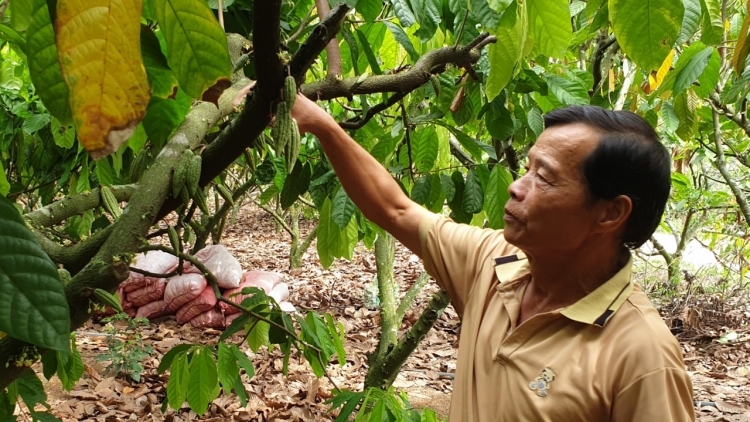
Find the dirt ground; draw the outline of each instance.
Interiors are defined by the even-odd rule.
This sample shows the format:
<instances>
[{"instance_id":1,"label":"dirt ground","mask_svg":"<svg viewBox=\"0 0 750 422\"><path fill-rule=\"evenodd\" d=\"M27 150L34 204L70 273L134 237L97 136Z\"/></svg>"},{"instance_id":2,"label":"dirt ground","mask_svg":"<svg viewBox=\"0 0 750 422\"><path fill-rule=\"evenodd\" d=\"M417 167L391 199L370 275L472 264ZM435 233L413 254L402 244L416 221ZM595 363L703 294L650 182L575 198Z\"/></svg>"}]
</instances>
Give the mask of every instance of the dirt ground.
<instances>
[{"instance_id":1,"label":"dirt ground","mask_svg":"<svg viewBox=\"0 0 750 422\"><path fill-rule=\"evenodd\" d=\"M264 270L284 273L291 292L290 301L300 310L310 309L335 315L346 326L346 366L329 365L330 380L315 378L308 366L302 361L291 361L288 379L283 376L281 353L262 350L256 356L243 345L256 367L256 376L245 384L251 397L247 407L241 407L236 397L221 395L202 419L187 410L160 412L167 377L157 375L156 368L163 354L179 343L215 343L221 332L211 329L203 330L177 325L171 316L156 320L142 332L156 352L144 362L146 369L140 384L104 373L105 364L96 361L96 356L106 349L104 333L97 323L91 322L77 331L78 347L84 358L86 373L71 392L63 391L56 377L46 384L52 413L64 421L186 421L190 420L231 421L331 421L335 419L324 402L331 397L332 381L340 388L361 389L367 368L367 355L376 349L379 323L378 311L363 307L363 286L376 276L374 254L358 245L352 262L338 261L327 271L321 268L313 245L304 258L303 268L290 273L288 269L289 237L284 233L276 234L274 221L260 209L245 207L228 229L222 243L239 259L245 270ZM671 326L679 319L684 329L677 330L694 385L697 418L701 421L750 421L750 313L747 308L719 309L709 298L676 314L664 315ZM413 407L430 407L445 417L448 412L457 352L458 316L450 306L405 365L395 384L398 389L407 392ZM419 259L400 246L396 258L396 275L403 295L424 269ZM419 296L412 311L407 316L402 332L414 322L437 288L431 282ZM738 339L730 343L718 343L717 339L729 331L737 332ZM302 222L303 233L310 229L310 222ZM35 368L41 377L41 368L38 363Z\"/></svg>"}]
</instances>

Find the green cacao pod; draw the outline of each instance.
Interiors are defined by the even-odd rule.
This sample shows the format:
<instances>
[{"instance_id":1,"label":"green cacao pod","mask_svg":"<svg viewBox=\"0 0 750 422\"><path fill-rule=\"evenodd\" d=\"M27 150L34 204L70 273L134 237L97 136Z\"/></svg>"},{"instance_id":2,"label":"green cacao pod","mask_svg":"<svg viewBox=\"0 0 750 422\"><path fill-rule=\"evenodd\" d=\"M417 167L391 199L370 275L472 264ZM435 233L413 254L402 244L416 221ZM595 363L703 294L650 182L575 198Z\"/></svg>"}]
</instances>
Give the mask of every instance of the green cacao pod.
<instances>
[{"instance_id":1,"label":"green cacao pod","mask_svg":"<svg viewBox=\"0 0 750 422\"><path fill-rule=\"evenodd\" d=\"M114 219L118 219L122 213L117 200L114 194L111 189L107 186L102 186L100 189L101 198L104 208Z\"/></svg>"},{"instance_id":2,"label":"green cacao pod","mask_svg":"<svg viewBox=\"0 0 750 422\"><path fill-rule=\"evenodd\" d=\"M290 138L291 118L288 106L286 102L280 102L277 107L276 119L277 131L276 135L274 138L274 148L277 154L281 154L283 151Z\"/></svg>"},{"instance_id":3,"label":"green cacao pod","mask_svg":"<svg viewBox=\"0 0 750 422\"><path fill-rule=\"evenodd\" d=\"M102 304L111 308L119 313L123 312L121 304L118 297L100 288L96 288L93 292L94 297Z\"/></svg>"},{"instance_id":4,"label":"green cacao pod","mask_svg":"<svg viewBox=\"0 0 750 422\"><path fill-rule=\"evenodd\" d=\"M295 78L292 76L286 76L284 83L284 99L288 106L288 110L291 111L294 105L296 98L297 92L297 88Z\"/></svg>"},{"instance_id":5,"label":"green cacao pod","mask_svg":"<svg viewBox=\"0 0 750 422\"><path fill-rule=\"evenodd\" d=\"M130 167L130 177L131 183L135 183L139 181L146 168L147 161L146 161L148 153L144 148L134 157Z\"/></svg>"},{"instance_id":6,"label":"green cacao pod","mask_svg":"<svg viewBox=\"0 0 750 422\"><path fill-rule=\"evenodd\" d=\"M234 201L232 195L232 194L224 185L218 184L217 183L216 188L216 189L220 196L227 202L231 205L233 206L234 205Z\"/></svg>"},{"instance_id":7,"label":"green cacao pod","mask_svg":"<svg viewBox=\"0 0 750 422\"><path fill-rule=\"evenodd\" d=\"M58 276L60 281L63 286L65 286L70 283L70 282L72 278L70 273L66 270L62 268L60 268L56 271L58 271Z\"/></svg>"},{"instance_id":8,"label":"green cacao pod","mask_svg":"<svg viewBox=\"0 0 750 422\"><path fill-rule=\"evenodd\" d=\"M300 151L301 145L301 139L296 119L291 119L290 139L287 144L285 151L288 172L292 173L291 172L297 160Z\"/></svg>"},{"instance_id":9,"label":"green cacao pod","mask_svg":"<svg viewBox=\"0 0 750 422\"><path fill-rule=\"evenodd\" d=\"M178 160L174 168L174 172L172 182L172 193L173 197L178 198L182 189L186 183L188 169L193 156L194 156L191 150L185 150Z\"/></svg>"},{"instance_id":10,"label":"green cacao pod","mask_svg":"<svg viewBox=\"0 0 750 422\"><path fill-rule=\"evenodd\" d=\"M181 241L178 234L176 229L172 226L168 226L168 235L170 243L172 247L177 253L181 253L182 250Z\"/></svg>"},{"instance_id":11,"label":"green cacao pod","mask_svg":"<svg viewBox=\"0 0 750 422\"><path fill-rule=\"evenodd\" d=\"M203 190L199 188L196 191L194 197L194 201L196 201L198 206L204 215L210 215L210 211L208 207L207 199Z\"/></svg>"},{"instance_id":12,"label":"green cacao pod","mask_svg":"<svg viewBox=\"0 0 750 422\"><path fill-rule=\"evenodd\" d=\"M199 184L201 171L202 159L200 155L193 155L190 160L188 164L186 178L186 185L189 193L191 197L195 194L196 190L199 189Z\"/></svg>"}]
</instances>

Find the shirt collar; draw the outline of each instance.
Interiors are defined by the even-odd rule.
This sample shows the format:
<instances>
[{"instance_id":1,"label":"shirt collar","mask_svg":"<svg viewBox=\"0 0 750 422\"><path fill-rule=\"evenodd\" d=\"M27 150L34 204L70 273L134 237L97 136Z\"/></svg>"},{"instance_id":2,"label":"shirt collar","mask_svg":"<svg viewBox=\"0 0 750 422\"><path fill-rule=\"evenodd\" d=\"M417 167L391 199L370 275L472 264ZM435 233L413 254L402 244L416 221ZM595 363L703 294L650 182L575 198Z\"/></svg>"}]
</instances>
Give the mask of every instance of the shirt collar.
<instances>
[{"instance_id":1,"label":"shirt collar","mask_svg":"<svg viewBox=\"0 0 750 422\"><path fill-rule=\"evenodd\" d=\"M560 310L561 314L572 320L596 326L603 327L606 323L625 301L633 291L632 272L632 254L626 265L611 278L592 292L578 301L564 309ZM499 283L498 288L502 287L505 282L514 282L529 274L529 266L525 254L519 252L518 254L494 258L495 268Z\"/></svg>"}]
</instances>

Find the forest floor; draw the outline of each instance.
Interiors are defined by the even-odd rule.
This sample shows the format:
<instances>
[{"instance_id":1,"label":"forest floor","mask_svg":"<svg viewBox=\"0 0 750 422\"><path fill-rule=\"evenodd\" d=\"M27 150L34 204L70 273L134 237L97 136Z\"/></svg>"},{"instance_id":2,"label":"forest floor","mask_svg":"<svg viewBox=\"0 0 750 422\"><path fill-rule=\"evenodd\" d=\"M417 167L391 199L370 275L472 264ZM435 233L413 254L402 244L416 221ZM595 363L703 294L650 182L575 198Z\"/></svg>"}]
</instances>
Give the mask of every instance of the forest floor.
<instances>
[{"instance_id":1,"label":"forest floor","mask_svg":"<svg viewBox=\"0 0 750 422\"><path fill-rule=\"evenodd\" d=\"M222 243L240 260L244 270L264 270L284 273L291 292L290 301L301 311L309 309L332 314L342 322L346 330L346 366L329 365L330 379L317 379L305 362L292 360L287 378L281 373L282 361L280 352L263 350L254 356L248 351L256 367L256 376L245 383L251 398L246 407L241 407L236 395L220 395L202 419L189 410L160 412L167 377L156 372L161 356L175 345L182 343L216 343L221 332L215 330L178 326L172 316L153 321L141 334L154 348L154 354L145 361L145 371L140 383L103 373L106 365L95 359L106 347L104 330L94 321L78 330L77 343L85 363L85 374L71 392L64 392L57 377L45 384L53 414L65 421L185 421L189 420L288 421L332 421L335 417L324 402L331 397L332 381L340 388L362 389L367 367L366 354L376 350L380 318L377 311L363 306L364 285L376 276L374 253L358 245L352 262L338 261L327 271L320 266L314 244L304 257L303 268L290 273L288 269L289 237L285 232L276 233L274 221L264 211L246 206L227 229ZM750 308L733 307L713 296L691 298L688 305L664 315L667 324L683 326L678 334L698 403L696 414L699 421L750 421ZM459 321L456 312L449 306L414 354L409 358L394 386L406 392L414 408L430 407L445 417L448 412L452 387L450 373L455 370ZM396 257L396 276L403 295L424 269L419 259L399 245ZM437 288L432 281L419 296L402 329L406 330L418 317ZM727 332L738 333L737 340L719 344L718 339ZM311 223L306 221L300 225L304 235L311 227ZM34 366L42 379L41 366Z\"/></svg>"}]
</instances>

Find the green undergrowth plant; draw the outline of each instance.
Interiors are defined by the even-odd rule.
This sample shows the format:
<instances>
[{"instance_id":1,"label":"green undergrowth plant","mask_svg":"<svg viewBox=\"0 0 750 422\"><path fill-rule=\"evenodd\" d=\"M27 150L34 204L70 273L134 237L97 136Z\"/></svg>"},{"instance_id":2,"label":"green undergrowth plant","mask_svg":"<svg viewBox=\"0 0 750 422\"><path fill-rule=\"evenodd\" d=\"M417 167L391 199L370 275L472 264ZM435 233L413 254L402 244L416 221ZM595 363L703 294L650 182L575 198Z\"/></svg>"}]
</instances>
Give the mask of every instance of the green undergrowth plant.
<instances>
[{"instance_id":1,"label":"green undergrowth plant","mask_svg":"<svg viewBox=\"0 0 750 422\"><path fill-rule=\"evenodd\" d=\"M104 325L104 331L108 334L106 338L107 351L96 357L97 361L109 363L104 372L129 376L133 381L140 382L141 376L144 369L142 362L153 353L153 347L145 343L141 333L142 329L150 326L147 318L132 318L124 313L119 313L101 320Z\"/></svg>"}]
</instances>

